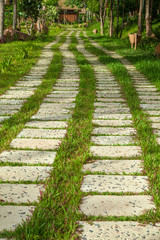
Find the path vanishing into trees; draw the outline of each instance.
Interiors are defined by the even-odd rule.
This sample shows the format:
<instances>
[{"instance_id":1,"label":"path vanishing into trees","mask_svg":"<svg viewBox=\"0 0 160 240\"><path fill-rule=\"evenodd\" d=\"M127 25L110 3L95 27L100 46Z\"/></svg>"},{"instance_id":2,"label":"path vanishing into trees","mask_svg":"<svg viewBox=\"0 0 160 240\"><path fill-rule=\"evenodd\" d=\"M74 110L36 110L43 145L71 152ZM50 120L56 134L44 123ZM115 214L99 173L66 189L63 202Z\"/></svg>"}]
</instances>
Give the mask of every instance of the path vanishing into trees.
<instances>
[{"instance_id":1,"label":"path vanishing into trees","mask_svg":"<svg viewBox=\"0 0 160 240\"><path fill-rule=\"evenodd\" d=\"M54 55L51 47L57 44L63 36L66 40L60 45L59 49L62 55L62 70L50 93L46 94L38 110L25 125L15 138L10 141L10 149L4 150L0 155L1 166L0 171L0 230L2 239L12 239L6 232L15 230L18 225L33 215L35 210L37 215L43 212L47 219L46 209L38 210L46 195L54 197L47 186L50 180L56 178L55 183L51 188L53 192L66 197L66 205L68 200L67 188L59 191L60 185L66 179L64 174L56 185L58 171L69 171L70 163L72 171L73 164L77 165L76 152L81 151L79 161L84 166L74 175L79 175L79 183L72 172L67 184L75 180L75 191L72 196L75 202L75 219L68 220L72 229L67 237L53 237L49 239L67 239L100 240L128 239L126 240L141 239L156 240L160 239L160 226L158 222L154 224L149 222L145 224L140 223L141 216L148 216L155 215L159 206L153 197L150 179L145 170L144 158L145 154L142 147L133 112L128 103L129 100L125 90L108 67L98 59L97 54L87 48L86 39L94 47L113 59L118 59L127 70L141 105L136 108L148 114L156 142L160 144L160 119L159 115L160 107L160 95L155 86L126 59L115 52L107 50L88 37L86 33L73 29L58 36L55 41L45 46L39 60L29 73L20 80L4 94L0 96L0 119L3 127L3 121L10 119L19 111L27 99L34 95L48 69ZM89 76L89 69L93 69L95 84L93 88L93 112L91 122L91 126L88 130L88 139L81 135L77 136L71 129L75 127L74 120L76 116L75 111L79 111L79 116L84 103L79 99L86 86L84 82L88 79L82 76L83 63L79 64L78 57L82 55L88 65L88 78L93 78ZM69 146L82 137L84 148L80 146L72 150ZM14 239L33 239L33 234L30 238L26 231L22 238L15 234ZM84 126L85 117L76 122L77 130L83 122L84 130L89 125ZM71 216L64 203L63 207L66 220ZM53 207L53 219L60 210ZM65 161L63 154L69 156L65 163L61 163L58 159ZM54 205L60 206L55 194ZM23 223L21 230L27 229L27 225ZM70 48L74 41L76 49ZM34 230L34 224L36 217L31 223ZM41 230L37 230L39 234L39 240ZM58 227L54 227L58 233Z\"/></svg>"}]
</instances>

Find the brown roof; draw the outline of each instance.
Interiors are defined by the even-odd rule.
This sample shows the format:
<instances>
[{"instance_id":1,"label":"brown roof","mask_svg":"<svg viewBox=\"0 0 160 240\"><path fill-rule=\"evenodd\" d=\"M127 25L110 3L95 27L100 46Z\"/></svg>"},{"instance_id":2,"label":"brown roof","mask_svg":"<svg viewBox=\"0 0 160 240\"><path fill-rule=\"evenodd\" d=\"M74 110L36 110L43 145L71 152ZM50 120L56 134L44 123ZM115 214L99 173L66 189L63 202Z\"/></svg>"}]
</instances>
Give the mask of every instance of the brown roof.
<instances>
[{"instance_id":1,"label":"brown roof","mask_svg":"<svg viewBox=\"0 0 160 240\"><path fill-rule=\"evenodd\" d=\"M77 10L80 9L75 6L73 8L71 5L67 6L65 4L66 0L59 0L58 3L58 4L61 8L62 9L70 9Z\"/></svg>"}]
</instances>

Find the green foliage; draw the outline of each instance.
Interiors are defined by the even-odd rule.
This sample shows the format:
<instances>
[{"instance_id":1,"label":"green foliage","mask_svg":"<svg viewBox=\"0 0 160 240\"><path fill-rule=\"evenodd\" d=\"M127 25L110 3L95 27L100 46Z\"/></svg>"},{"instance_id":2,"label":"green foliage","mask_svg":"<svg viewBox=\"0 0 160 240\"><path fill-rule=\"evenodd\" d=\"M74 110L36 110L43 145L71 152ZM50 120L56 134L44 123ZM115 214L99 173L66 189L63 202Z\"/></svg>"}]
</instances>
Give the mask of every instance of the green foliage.
<instances>
[{"instance_id":1,"label":"green foliage","mask_svg":"<svg viewBox=\"0 0 160 240\"><path fill-rule=\"evenodd\" d=\"M65 3L67 5L71 5L71 7L77 6L78 8L82 8L86 5L87 1L87 0L82 1L84 0L66 0Z\"/></svg>"},{"instance_id":2,"label":"green foliage","mask_svg":"<svg viewBox=\"0 0 160 240\"><path fill-rule=\"evenodd\" d=\"M13 59L11 55L10 57L2 59L2 61L0 63L0 72L4 73L10 70L10 69L12 65L12 59Z\"/></svg>"},{"instance_id":3,"label":"green foliage","mask_svg":"<svg viewBox=\"0 0 160 240\"><path fill-rule=\"evenodd\" d=\"M87 2L87 6L92 13L99 13L99 11L100 5L98 0L88 0Z\"/></svg>"},{"instance_id":4,"label":"green foliage","mask_svg":"<svg viewBox=\"0 0 160 240\"><path fill-rule=\"evenodd\" d=\"M47 6L45 11L43 10L40 11L40 17L48 23L53 22L58 18L58 11L57 7L52 5L49 5Z\"/></svg>"},{"instance_id":5,"label":"green foliage","mask_svg":"<svg viewBox=\"0 0 160 240\"><path fill-rule=\"evenodd\" d=\"M41 0L33 0L35 1L27 0L20 0L19 3L21 13L22 11L22 16L26 19L30 17L31 18L32 18L36 21L39 14L39 10L41 9L42 5Z\"/></svg>"},{"instance_id":6,"label":"green foliage","mask_svg":"<svg viewBox=\"0 0 160 240\"><path fill-rule=\"evenodd\" d=\"M45 6L57 6L58 4L58 0L49 0L45 1Z\"/></svg>"}]
</instances>

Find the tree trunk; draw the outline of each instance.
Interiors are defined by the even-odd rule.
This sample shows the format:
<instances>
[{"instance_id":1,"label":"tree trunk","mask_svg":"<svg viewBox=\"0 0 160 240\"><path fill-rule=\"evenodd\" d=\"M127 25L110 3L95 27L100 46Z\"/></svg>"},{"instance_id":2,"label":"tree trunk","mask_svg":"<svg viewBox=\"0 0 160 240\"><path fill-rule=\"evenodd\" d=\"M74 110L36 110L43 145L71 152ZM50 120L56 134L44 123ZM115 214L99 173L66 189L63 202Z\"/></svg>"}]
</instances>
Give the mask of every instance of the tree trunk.
<instances>
[{"instance_id":1,"label":"tree trunk","mask_svg":"<svg viewBox=\"0 0 160 240\"><path fill-rule=\"evenodd\" d=\"M17 0L14 0L13 3L13 29L16 29L17 27Z\"/></svg>"},{"instance_id":2,"label":"tree trunk","mask_svg":"<svg viewBox=\"0 0 160 240\"><path fill-rule=\"evenodd\" d=\"M124 23L125 9L125 0L123 0L123 9L122 22L121 29L120 38L121 38L123 30Z\"/></svg>"},{"instance_id":3,"label":"tree trunk","mask_svg":"<svg viewBox=\"0 0 160 240\"><path fill-rule=\"evenodd\" d=\"M101 29L101 35L104 35L104 30L103 27L104 29L103 16L103 0L100 0L100 15Z\"/></svg>"},{"instance_id":4,"label":"tree trunk","mask_svg":"<svg viewBox=\"0 0 160 240\"><path fill-rule=\"evenodd\" d=\"M116 31L117 37L118 39L119 27L119 0L117 0L117 26Z\"/></svg>"},{"instance_id":5,"label":"tree trunk","mask_svg":"<svg viewBox=\"0 0 160 240\"><path fill-rule=\"evenodd\" d=\"M0 0L0 39L3 35L4 31L4 0Z\"/></svg>"},{"instance_id":6,"label":"tree trunk","mask_svg":"<svg viewBox=\"0 0 160 240\"><path fill-rule=\"evenodd\" d=\"M109 32L111 38L113 35L113 0L110 0L110 25Z\"/></svg>"},{"instance_id":7,"label":"tree trunk","mask_svg":"<svg viewBox=\"0 0 160 240\"><path fill-rule=\"evenodd\" d=\"M146 22L146 35L147 37L151 37L152 31L151 18L152 8L151 10L152 7L151 0L146 0L146 14L145 18Z\"/></svg>"},{"instance_id":8,"label":"tree trunk","mask_svg":"<svg viewBox=\"0 0 160 240\"><path fill-rule=\"evenodd\" d=\"M143 4L143 0L140 0L139 10L138 19L138 34L140 34L141 36L142 32L142 18Z\"/></svg>"}]
</instances>

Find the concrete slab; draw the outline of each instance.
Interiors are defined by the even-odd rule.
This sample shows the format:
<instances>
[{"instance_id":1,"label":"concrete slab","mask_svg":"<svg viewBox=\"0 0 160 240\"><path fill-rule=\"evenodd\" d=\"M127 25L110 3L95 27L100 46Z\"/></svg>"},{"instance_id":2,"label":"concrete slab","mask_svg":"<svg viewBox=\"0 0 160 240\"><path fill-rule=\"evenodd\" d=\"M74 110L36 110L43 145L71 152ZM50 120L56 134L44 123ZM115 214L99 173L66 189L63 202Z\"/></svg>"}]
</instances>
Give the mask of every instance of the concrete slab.
<instances>
[{"instance_id":1,"label":"concrete slab","mask_svg":"<svg viewBox=\"0 0 160 240\"><path fill-rule=\"evenodd\" d=\"M136 130L134 128L130 127L122 127L124 128L118 127L97 127L93 129L92 133L95 134L111 135L125 135L127 136L134 135L136 134Z\"/></svg>"},{"instance_id":2,"label":"concrete slab","mask_svg":"<svg viewBox=\"0 0 160 240\"><path fill-rule=\"evenodd\" d=\"M23 106L21 104L17 105L12 105L14 104L10 105L12 104L8 105L10 104L0 104L0 112L6 110L6 111L9 110L18 110Z\"/></svg>"},{"instance_id":3,"label":"concrete slab","mask_svg":"<svg viewBox=\"0 0 160 240\"><path fill-rule=\"evenodd\" d=\"M157 110L146 110L146 111L149 115L156 116L156 115L159 116L160 114L160 110L155 111Z\"/></svg>"},{"instance_id":4,"label":"concrete slab","mask_svg":"<svg viewBox=\"0 0 160 240\"><path fill-rule=\"evenodd\" d=\"M88 176L84 176L83 183L82 181L81 191L86 192L97 192L101 193L106 192L112 192L118 193L125 192L140 193L146 191L148 191L149 187L148 186L148 178L143 176L132 176L106 175L108 176L102 175L86 175Z\"/></svg>"},{"instance_id":5,"label":"concrete slab","mask_svg":"<svg viewBox=\"0 0 160 240\"><path fill-rule=\"evenodd\" d=\"M93 155L93 156L106 157L123 157L127 158L132 157L141 156L141 148L137 146L91 146L90 150Z\"/></svg>"},{"instance_id":6,"label":"concrete slab","mask_svg":"<svg viewBox=\"0 0 160 240\"><path fill-rule=\"evenodd\" d=\"M69 93L69 90L67 93L67 90L65 94L63 93L53 93L49 95L47 95L47 97L54 98L75 98L77 94L78 93Z\"/></svg>"},{"instance_id":7,"label":"concrete slab","mask_svg":"<svg viewBox=\"0 0 160 240\"><path fill-rule=\"evenodd\" d=\"M121 103L114 103L100 102L95 102L94 105L96 107L100 107L115 108L123 108L127 107L127 104Z\"/></svg>"},{"instance_id":8,"label":"concrete slab","mask_svg":"<svg viewBox=\"0 0 160 240\"><path fill-rule=\"evenodd\" d=\"M44 191L44 187L42 185L30 184L0 184L0 198L1 202L18 203L16 204L23 203L27 203L37 201L40 196L40 191Z\"/></svg>"},{"instance_id":9,"label":"concrete slab","mask_svg":"<svg viewBox=\"0 0 160 240\"><path fill-rule=\"evenodd\" d=\"M5 230L11 231L15 230L16 227L24 221L28 219L28 217L31 217L32 213L32 212L34 209L34 207L32 206L0 206L0 223L1 221L0 228L0 232L4 231Z\"/></svg>"},{"instance_id":10,"label":"concrete slab","mask_svg":"<svg viewBox=\"0 0 160 240\"><path fill-rule=\"evenodd\" d=\"M11 105L21 105L26 101L24 100L9 99L0 99L0 104Z\"/></svg>"},{"instance_id":11,"label":"concrete slab","mask_svg":"<svg viewBox=\"0 0 160 240\"><path fill-rule=\"evenodd\" d=\"M100 108L97 108L95 109L95 113L101 113L114 114L114 113L117 114L126 113L130 113L130 112L129 108L104 108L106 107L102 108L98 107Z\"/></svg>"},{"instance_id":12,"label":"concrete slab","mask_svg":"<svg viewBox=\"0 0 160 240\"><path fill-rule=\"evenodd\" d=\"M111 103L115 103L113 102L121 103L119 102L125 103L126 101L124 99L120 98L108 98L102 97L104 98L98 97L97 96L97 101L100 102L104 102L108 103L106 102Z\"/></svg>"},{"instance_id":13,"label":"concrete slab","mask_svg":"<svg viewBox=\"0 0 160 240\"><path fill-rule=\"evenodd\" d=\"M152 128L159 130L160 130L160 123L152 123ZM159 131L158 135L160 133Z\"/></svg>"},{"instance_id":14,"label":"concrete slab","mask_svg":"<svg viewBox=\"0 0 160 240\"><path fill-rule=\"evenodd\" d=\"M17 138L15 139L11 142L10 146L14 148L25 149L31 149L48 150L54 150L58 148L61 143L61 141L60 140L50 139L25 139Z\"/></svg>"},{"instance_id":15,"label":"concrete slab","mask_svg":"<svg viewBox=\"0 0 160 240\"><path fill-rule=\"evenodd\" d=\"M21 94L18 95L14 94L15 95L10 94L9 96L9 94L5 94L2 96L0 96L0 98L9 99L26 99L30 97L30 96L34 94L32 93L29 94L28 92L25 96L25 93L23 94L19 95Z\"/></svg>"},{"instance_id":16,"label":"concrete slab","mask_svg":"<svg viewBox=\"0 0 160 240\"><path fill-rule=\"evenodd\" d=\"M27 87L32 86L30 87L34 86L32 87L37 86L38 86L43 82L38 80L36 81L17 81L19 82L14 85L17 86L29 86Z\"/></svg>"},{"instance_id":17,"label":"concrete slab","mask_svg":"<svg viewBox=\"0 0 160 240\"><path fill-rule=\"evenodd\" d=\"M91 140L94 144L99 145L121 145L134 144L134 141L132 137L130 136L95 136L91 137Z\"/></svg>"},{"instance_id":18,"label":"concrete slab","mask_svg":"<svg viewBox=\"0 0 160 240\"><path fill-rule=\"evenodd\" d=\"M142 100L146 100L144 99L149 100L160 100L160 96L158 94L157 96L151 95L139 95L138 97Z\"/></svg>"},{"instance_id":19,"label":"concrete slab","mask_svg":"<svg viewBox=\"0 0 160 240\"><path fill-rule=\"evenodd\" d=\"M42 181L49 177L50 175L51 170L53 169L52 167L36 166L23 166L19 167L5 166L1 166L0 171L0 180L3 181L10 181L14 182L21 181Z\"/></svg>"},{"instance_id":20,"label":"concrete slab","mask_svg":"<svg viewBox=\"0 0 160 240\"><path fill-rule=\"evenodd\" d=\"M113 120L128 120L132 119L132 115L130 114L105 114L101 113L103 114L94 114L94 119L103 119L110 120L108 119Z\"/></svg>"},{"instance_id":21,"label":"concrete slab","mask_svg":"<svg viewBox=\"0 0 160 240\"><path fill-rule=\"evenodd\" d=\"M45 121L50 121L48 120L53 121L59 121L64 120L62 121L70 119L72 116L71 114L63 114L59 113L61 114L47 114L49 115L45 114L46 115L42 114L35 114L35 115L31 117L31 119Z\"/></svg>"},{"instance_id":22,"label":"concrete slab","mask_svg":"<svg viewBox=\"0 0 160 240\"><path fill-rule=\"evenodd\" d=\"M45 109L43 108L51 110L56 109L58 112L59 108L60 110L64 108L66 109L70 109L75 107L75 103L42 103L40 107L41 109Z\"/></svg>"},{"instance_id":23,"label":"concrete slab","mask_svg":"<svg viewBox=\"0 0 160 240\"><path fill-rule=\"evenodd\" d=\"M148 240L158 240L160 235L160 225L158 224L155 225L151 224L142 224L138 222L124 221L120 222L120 221L113 222L115 221L97 221L93 222L90 224L86 222L79 222L79 229L78 233L80 237L81 240L112 240L110 239L115 240L117 239L122 240L128 239L126 240L139 240L143 239Z\"/></svg>"},{"instance_id":24,"label":"concrete slab","mask_svg":"<svg viewBox=\"0 0 160 240\"><path fill-rule=\"evenodd\" d=\"M59 108L61 107L57 108L50 109L44 108L40 108L37 113L38 114L44 114L45 115L46 114L48 115L51 114L49 115L54 114L60 113L63 114L67 114L71 111L69 109Z\"/></svg>"},{"instance_id":25,"label":"concrete slab","mask_svg":"<svg viewBox=\"0 0 160 240\"><path fill-rule=\"evenodd\" d=\"M57 130L49 129L23 129L17 136L17 138L43 138L41 139L46 138L44 139L51 138L51 139L58 138L64 138L65 135L67 131L64 129L55 129Z\"/></svg>"},{"instance_id":26,"label":"concrete slab","mask_svg":"<svg viewBox=\"0 0 160 240\"><path fill-rule=\"evenodd\" d=\"M100 98L104 98L102 97L107 98L118 98L122 97L122 95L117 93L106 93L106 94L102 92L99 93L98 92L96 96Z\"/></svg>"},{"instance_id":27,"label":"concrete slab","mask_svg":"<svg viewBox=\"0 0 160 240\"><path fill-rule=\"evenodd\" d=\"M35 164L53 164L54 161L56 156L56 152L48 151L31 151L19 150L15 151L17 150L12 150L10 151L3 151L0 155L0 161L3 162L9 162L13 163L18 162L18 163Z\"/></svg>"},{"instance_id":28,"label":"concrete slab","mask_svg":"<svg viewBox=\"0 0 160 240\"><path fill-rule=\"evenodd\" d=\"M157 123L160 122L160 117L149 117L149 118L151 121L156 123L157 121Z\"/></svg>"},{"instance_id":29,"label":"concrete slab","mask_svg":"<svg viewBox=\"0 0 160 240\"><path fill-rule=\"evenodd\" d=\"M144 109L154 109L152 110L160 109L160 105L159 100L157 103L153 104L140 104L140 107Z\"/></svg>"},{"instance_id":30,"label":"concrete slab","mask_svg":"<svg viewBox=\"0 0 160 240\"><path fill-rule=\"evenodd\" d=\"M49 102L48 103L50 102L57 103L73 103L75 100L75 98L56 98L52 97L54 98L46 97L48 98L45 98L43 102L45 103Z\"/></svg>"},{"instance_id":31,"label":"concrete slab","mask_svg":"<svg viewBox=\"0 0 160 240\"><path fill-rule=\"evenodd\" d=\"M8 116L13 115L19 111L17 110L7 110L9 109L5 110L6 109L2 110L1 108L0 113L0 115L7 115Z\"/></svg>"},{"instance_id":32,"label":"concrete slab","mask_svg":"<svg viewBox=\"0 0 160 240\"><path fill-rule=\"evenodd\" d=\"M51 129L60 128L67 128L68 125L67 122L63 121L30 121L32 122L28 122L25 126L25 127L38 128L42 128L47 129L47 128Z\"/></svg>"},{"instance_id":33,"label":"concrete slab","mask_svg":"<svg viewBox=\"0 0 160 240\"><path fill-rule=\"evenodd\" d=\"M82 204L80 205L80 209L82 213L88 216L104 216L102 217L111 216L138 216L142 214L147 210L155 209L155 205L152 201L152 197L147 195L141 195L137 196L133 195L129 196L116 196L112 195L108 196L98 195L94 195L96 196L88 196L83 198L82 200Z\"/></svg>"},{"instance_id":34,"label":"concrete slab","mask_svg":"<svg viewBox=\"0 0 160 240\"><path fill-rule=\"evenodd\" d=\"M129 126L133 124L134 123L130 120L93 120L92 122L97 125L102 126L115 126L113 127L122 126Z\"/></svg>"},{"instance_id":35,"label":"concrete slab","mask_svg":"<svg viewBox=\"0 0 160 240\"><path fill-rule=\"evenodd\" d=\"M142 161L138 160L97 160L91 163L88 163L83 166L83 171L90 171L94 173L95 172L102 172L107 174L112 173L116 173L120 174L124 173L128 174L133 173L139 173L143 171L142 165Z\"/></svg>"}]
</instances>

